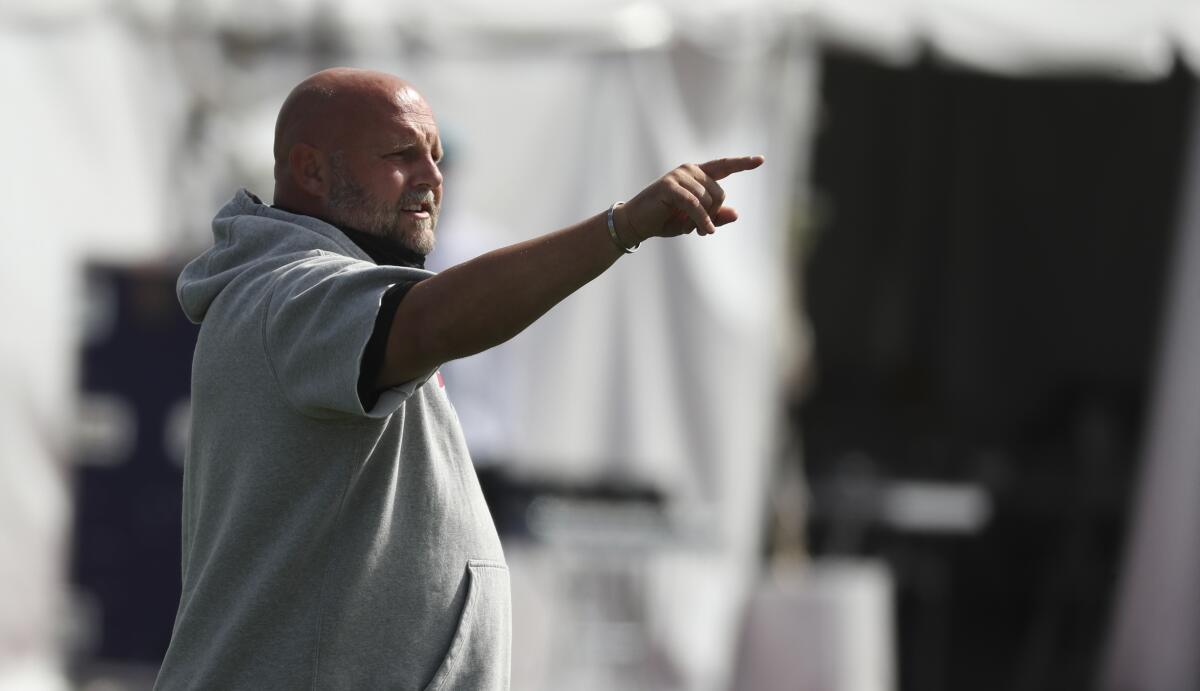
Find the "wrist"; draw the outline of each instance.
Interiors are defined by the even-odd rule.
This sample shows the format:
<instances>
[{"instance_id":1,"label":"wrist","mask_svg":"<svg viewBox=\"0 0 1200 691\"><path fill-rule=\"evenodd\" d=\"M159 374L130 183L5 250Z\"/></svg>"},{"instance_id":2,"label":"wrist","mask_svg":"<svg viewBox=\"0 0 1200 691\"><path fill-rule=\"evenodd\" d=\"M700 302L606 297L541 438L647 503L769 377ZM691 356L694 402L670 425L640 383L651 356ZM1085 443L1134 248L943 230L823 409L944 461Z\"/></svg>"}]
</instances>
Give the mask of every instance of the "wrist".
<instances>
[{"instance_id":1,"label":"wrist","mask_svg":"<svg viewBox=\"0 0 1200 691\"><path fill-rule=\"evenodd\" d=\"M607 210L606 219L608 232L613 243L623 252L627 254L635 252L639 247L642 240L633 229L626 215L623 202L616 202Z\"/></svg>"},{"instance_id":2,"label":"wrist","mask_svg":"<svg viewBox=\"0 0 1200 691\"><path fill-rule=\"evenodd\" d=\"M627 244L627 246L635 246L648 239L648 238L639 233L630 220L628 210L623 202L614 208L614 217L615 229L622 242Z\"/></svg>"}]
</instances>

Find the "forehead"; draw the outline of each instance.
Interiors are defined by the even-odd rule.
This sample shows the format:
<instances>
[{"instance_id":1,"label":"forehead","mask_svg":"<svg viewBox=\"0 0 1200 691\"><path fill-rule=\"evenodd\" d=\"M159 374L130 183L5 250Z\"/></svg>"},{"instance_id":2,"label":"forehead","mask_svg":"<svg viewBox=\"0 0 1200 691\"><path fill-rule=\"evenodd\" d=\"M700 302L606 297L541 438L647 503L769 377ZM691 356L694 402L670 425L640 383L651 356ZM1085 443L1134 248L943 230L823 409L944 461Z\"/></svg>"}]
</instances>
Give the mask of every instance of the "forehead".
<instances>
[{"instance_id":1,"label":"forehead","mask_svg":"<svg viewBox=\"0 0 1200 691\"><path fill-rule=\"evenodd\" d=\"M430 107L418 93L407 87L396 90L383 109L379 121L381 134L388 137L408 139L415 138L437 141L438 129L436 120Z\"/></svg>"}]
</instances>

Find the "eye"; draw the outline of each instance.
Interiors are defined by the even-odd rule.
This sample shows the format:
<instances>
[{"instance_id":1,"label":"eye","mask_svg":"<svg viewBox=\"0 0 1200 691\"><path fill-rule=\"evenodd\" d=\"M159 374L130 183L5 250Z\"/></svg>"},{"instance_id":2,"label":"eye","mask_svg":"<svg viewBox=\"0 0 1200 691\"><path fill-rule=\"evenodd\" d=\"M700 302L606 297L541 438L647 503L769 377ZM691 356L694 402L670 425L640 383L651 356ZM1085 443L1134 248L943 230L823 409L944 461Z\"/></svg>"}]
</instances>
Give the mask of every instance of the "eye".
<instances>
[{"instance_id":1,"label":"eye","mask_svg":"<svg viewBox=\"0 0 1200 691\"><path fill-rule=\"evenodd\" d=\"M405 159L419 158L424 155L421 148L413 146L409 146L391 152L384 155L384 158L392 159L396 158ZM432 153L433 162L436 164L440 163L443 157L442 151Z\"/></svg>"}]
</instances>

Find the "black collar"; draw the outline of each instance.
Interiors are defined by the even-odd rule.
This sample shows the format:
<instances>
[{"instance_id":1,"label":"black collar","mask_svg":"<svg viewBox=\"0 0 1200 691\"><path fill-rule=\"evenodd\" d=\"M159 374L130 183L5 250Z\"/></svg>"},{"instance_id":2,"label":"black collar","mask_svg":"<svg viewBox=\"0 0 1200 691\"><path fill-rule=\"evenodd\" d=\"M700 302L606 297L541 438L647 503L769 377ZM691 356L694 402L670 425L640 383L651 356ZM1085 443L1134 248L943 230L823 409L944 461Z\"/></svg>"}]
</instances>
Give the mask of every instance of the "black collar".
<instances>
[{"instance_id":1,"label":"black collar","mask_svg":"<svg viewBox=\"0 0 1200 691\"><path fill-rule=\"evenodd\" d=\"M403 247L399 247L379 236L343 226L335 225L338 229L350 239L379 266L399 266L424 269L425 263L425 256Z\"/></svg>"}]
</instances>

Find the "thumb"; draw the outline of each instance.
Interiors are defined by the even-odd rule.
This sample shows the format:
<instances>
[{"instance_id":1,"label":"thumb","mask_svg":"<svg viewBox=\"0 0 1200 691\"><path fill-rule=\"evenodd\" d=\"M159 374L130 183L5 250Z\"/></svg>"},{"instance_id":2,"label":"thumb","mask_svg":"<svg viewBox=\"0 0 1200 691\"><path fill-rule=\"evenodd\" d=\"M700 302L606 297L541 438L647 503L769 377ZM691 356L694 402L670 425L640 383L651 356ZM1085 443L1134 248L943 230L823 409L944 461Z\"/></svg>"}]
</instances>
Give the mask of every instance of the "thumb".
<instances>
[{"instance_id":1,"label":"thumb","mask_svg":"<svg viewBox=\"0 0 1200 691\"><path fill-rule=\"evenodd\" d=\"M735 208L728 206L723 206L714 214L713 221L715 226L722 226L733 222L738 219L738 214Z\"/></svg>"}]
</instances>

